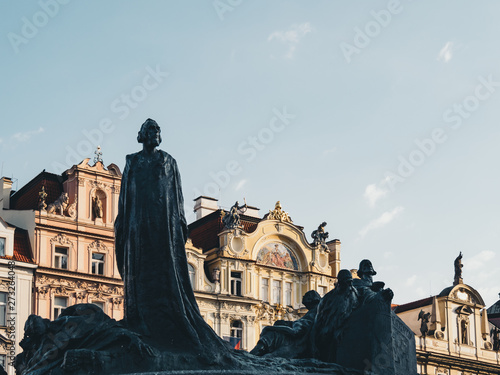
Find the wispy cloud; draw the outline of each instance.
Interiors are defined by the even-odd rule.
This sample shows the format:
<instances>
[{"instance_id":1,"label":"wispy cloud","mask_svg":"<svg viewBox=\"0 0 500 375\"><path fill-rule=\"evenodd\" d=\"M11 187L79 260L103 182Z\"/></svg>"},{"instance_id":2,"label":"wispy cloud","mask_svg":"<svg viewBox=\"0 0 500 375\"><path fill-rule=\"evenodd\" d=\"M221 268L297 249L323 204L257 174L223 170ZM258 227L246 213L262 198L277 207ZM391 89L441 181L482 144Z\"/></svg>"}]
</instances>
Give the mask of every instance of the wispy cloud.
<instances>
[{"instance_id":1,"label":"wispy cloud","mask_svg":"<svg viewBox=\"0 0 500 375\"><path fill-rule=\"evenodd\" d=\"M375 207L376 202L380 199L384 197L389 191L388 189L378 186L380 185L374 184L370 184L365 188L364 197L367 200L368 204L371 208Z\"/></svg>"},{"instance_id":2,"label":"wispy cloud","mask_svg":"<svg viewBox=\"0 0 500 375\"><path fill-rule=\"evenodd\" d=\"M417 275L412 275L412 276L408 278L405 282L405 286L408 287L410 287L414 285L417 280Z\"/></svg>"},{"instance_id":3,"label":"wispy cloud","mask_svg":"<svg viewBox=\"0 0 500 375\"><path fill-rule=\"evenodd\" d=\"M283 31L275 31L268 36L267 40L270 42L276 40L285 44L288 45L288 49L284 57L288 59L293 59L295 51L297 46L306 34L312 32L312 28L309 22L308 22L297 25L297 24L292 25L289 30Z\"/></svg>"},{"instance_id":4,"label":"wispy cloud","mask_svg":"<svg viewBox=\"0 0 500 375\"><path fill-rule=\"evenodd\" d=\"M396 206L393 210L385 212L379 217L373 220L367 225L358 232L361 238L365 237L367 233L375 229L381 228L388 224L396 218L404 209L402 206Z\"/></svg>"},{"instance_id":5,"label":"wispy cloud","mask_svg":"<svg viewBox=\"0 0 500 375\"><path fill-rule=\"evenodd\" d=\"M465 260L464 259L464 264L468 265L467 266L467 270L479 270L489 266L487 265L491 263L489 262L494 259L496 254L492 251L486 250L484 250L479 253Z\"/></svg>"},{"instance_id":6,"label":"wispy cloud","mask_svg":"<svg viewBox=\"0 0 500 375\"><path fill-rule=\"evenodd\" d=\"M11 136L11 139L18 142L25 142L29 140L32 136L39 134L45 131L44 128L40 127L38 128L40 129L23 132L20 132L16 133Z\"/></svg>"},{"instance_id":7,"label":"wispy cloud","mask_svg":"<svg viewBox=\"0 0 500 375\"><path fill-rule=\"evenodd\" d=\"M236 188L235 186L235 191L239 191L247 182L247 180L245 179L243 179L238 182Z\"/></svg>"},{"instance_id":8,"label":"wispy cloud","mask_svg":"<svg viewBox=\"0 0 500 375\"><path fill-rule=\"evenodd\" d=\"M378 183L371 184L366 186L365 191L363 196L367 201L368 205L372 208L375 207L377 201L386 196L390 191L388 184L390 182L391 176L386 176L383 180Z\"/></svg>"},{"instance_id":9,"label":"wispy cloud","mask_svg":"<svg viewBox=\"0 0 500 375\"><path fill-rule=\"evenodd\" d=\"M447 63L452 59L454 50L453 51L454 43L450 41L445 44L445 45L440 51L437 60L442 62Z\"/></svg>"},{"instance_id":10,"label":"wispy cloud","mask_svg":"<svg viewBox=\"0 0 500 375\"><path fill-rule=\"evenodd\" d=\"M322 155L323 156L327 156L327 155L335 153L337 150L337 148L335 147L332 148L323 150Z\"/></svg>"}]
</instances>

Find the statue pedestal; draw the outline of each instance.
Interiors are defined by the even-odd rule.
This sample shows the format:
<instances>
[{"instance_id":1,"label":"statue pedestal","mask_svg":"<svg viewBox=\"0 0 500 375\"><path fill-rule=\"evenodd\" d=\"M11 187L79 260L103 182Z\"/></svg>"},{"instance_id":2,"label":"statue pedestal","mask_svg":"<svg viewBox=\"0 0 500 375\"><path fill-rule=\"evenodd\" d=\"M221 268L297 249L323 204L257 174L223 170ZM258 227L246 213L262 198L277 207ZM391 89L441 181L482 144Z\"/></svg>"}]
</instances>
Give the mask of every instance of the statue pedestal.
<instances>
[{"instance_id":1,"label":"statue pedestal","mask_svg":"<svg viewBox=\"0 0 500 375\"><path fill-rule=\"evenodd\" d=\"M377 297L353 313L349 319L337 352L338 364L346 367L370 372L375 375L417 375L416 350L414 334L390 308L390 303Z\"/></svg>"}]
</instances>

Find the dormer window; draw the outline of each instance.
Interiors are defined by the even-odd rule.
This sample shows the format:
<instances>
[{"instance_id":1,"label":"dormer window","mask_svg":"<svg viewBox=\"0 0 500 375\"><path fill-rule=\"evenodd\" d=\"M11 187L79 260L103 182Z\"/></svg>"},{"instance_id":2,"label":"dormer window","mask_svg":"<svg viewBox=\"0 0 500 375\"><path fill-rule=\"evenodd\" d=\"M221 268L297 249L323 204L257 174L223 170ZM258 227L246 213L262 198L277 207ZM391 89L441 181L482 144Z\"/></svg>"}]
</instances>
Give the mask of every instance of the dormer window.
<instances>
[{"instance_id":1,"label":"dormer window","mask_svg":"<svg viewBox=\"0 0 500 375\"><path fill-rule=\"evenodd\" d=\"M6 238L2 237L0 237L0 256L4 256L6 255L5 252Z\"/></svg>"},{"instance_id":2,"label":"dormer window","mask_svg":"<svg viewBox=\"0 0 500 375\"><path fill-rule=\"evenodd\" d=\"M62 247L55 247L54 262L54 267L57 268L64 269L68 269L68 248Z\"/></svg>"}]
</instances>

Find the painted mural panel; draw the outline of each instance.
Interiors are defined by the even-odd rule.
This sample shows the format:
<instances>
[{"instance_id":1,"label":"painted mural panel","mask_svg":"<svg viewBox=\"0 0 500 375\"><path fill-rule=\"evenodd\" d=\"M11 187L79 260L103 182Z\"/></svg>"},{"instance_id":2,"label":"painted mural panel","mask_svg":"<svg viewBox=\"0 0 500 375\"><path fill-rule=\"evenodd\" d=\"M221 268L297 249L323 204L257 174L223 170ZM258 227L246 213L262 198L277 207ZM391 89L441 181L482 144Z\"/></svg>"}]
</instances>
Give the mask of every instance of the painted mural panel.
<instances>
[{"instance_id":1,"label":"painted mural panel","mask_svg":"<svg viewBox=\"0 0 500 375\"><path fill-rule=\"evenodd\" d=\"M282 243L278 242L270 242L262 246L262 247L258 253L256 261L260 264L265 265L288 269L294 270L298 270L298 264L297 259L295 255L287 246Z\"/></svg>"}]
</instances>

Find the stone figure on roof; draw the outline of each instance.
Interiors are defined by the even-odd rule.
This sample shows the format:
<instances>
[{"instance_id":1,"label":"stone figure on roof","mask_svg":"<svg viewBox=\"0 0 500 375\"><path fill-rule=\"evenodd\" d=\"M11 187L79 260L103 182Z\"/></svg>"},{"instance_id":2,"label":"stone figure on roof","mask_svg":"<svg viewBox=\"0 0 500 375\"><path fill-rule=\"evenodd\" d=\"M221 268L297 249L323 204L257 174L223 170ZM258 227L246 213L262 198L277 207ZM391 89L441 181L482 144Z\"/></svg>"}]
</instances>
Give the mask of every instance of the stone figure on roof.
<instances>
[{"instance_id":1,"label":"stone figure on roof","mask_svg":"<svg viewBox=\"0 0 500 375\"><path fill-rule=\"evenodd\" d=\"M242 226L241 224L240 213L243 214L242 213L246 212L247 208L246 202L243 206L239 206L239 202L237 200L236 202L230 209L228 213L226 213L222 219L223 225L224 223L224 228L231 229L233 229L238 228Z\"/></svg>"},{"instance_id":2,"label":"stone figure on roof","mask_svg":"<svg viewBox=\"0 0 500 375\"><path fill-rule=\"evenodd\" d=\"M270 210L268 216L267 214L267 219L272 220L277 220L285 222L289 222L291 223L292 221L288 213L282 210L281 204L278 200L275 205L275 209L274 210Z\"/></svg>"},{"instance_id":3,"label":"stone figure on roof","mask_svg":"<svg viewBox=\"0 0 500 375\"><path fill-rule=\"evenodd\" d=\"M455 259L454 264L455 273L454 278L454 285L462 284L463 283L462 274L462 270L463 266L462 261L462 252L460 252L458 257Z\"/></svg>"},{"instance_id":4,"label":"stone figure on roof","mask_svg":"<svg viewBox=\"0 0 500 375\"><path fill-rule=\"evenodd\" d=\"M45 186L42 186L41 190L39 193L39 198L38 209L42 211L46 210L47 206L46 202L45 201L48 195L45 190Z\"/></svg>"},{"instance_id":5,"label":"stone figure on roof","mask_svg":"<svg viewBox=\"0 0 500 375\"><path fill-rule=\"evenodd\" d=\"M420 331L423 337L424 336L425 337L426 336L428 331L429 331L428 324L430 320L431 314L430 312L425 313L422 309L419 313L418 319L416 320L421 320L421 324Z\"/></svg>"},{"instance_id":6,"label":"stone figure on roof","mask_svg":"<svg viewBox=\"0 0 500 375\"><path fill-rule=\"evenodd\" d=\"M324 231L326 230L324 229L327 224L326 222L322 222L318 227L317 229L313 231L311 235L313 239L313 246L318 247L316 246L321 246L324 250L328 252L328 246L326 245L326 241L329 236L329 233Z\"/></svg>"}]
</instances>

